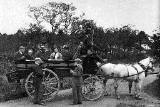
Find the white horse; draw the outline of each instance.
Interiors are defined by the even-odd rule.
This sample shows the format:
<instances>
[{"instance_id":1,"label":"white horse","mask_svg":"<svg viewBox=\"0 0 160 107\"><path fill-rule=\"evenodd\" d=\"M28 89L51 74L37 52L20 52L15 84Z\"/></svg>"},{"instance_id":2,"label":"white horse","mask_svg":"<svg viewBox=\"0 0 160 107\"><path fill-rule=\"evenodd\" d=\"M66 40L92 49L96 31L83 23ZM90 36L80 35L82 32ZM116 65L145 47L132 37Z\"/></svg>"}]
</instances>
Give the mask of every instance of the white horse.
<instances>
[{"instance_id":1,"label":"white horse","mask_svg":"<svg viewBox=\"0 0 160 107\"><path fill-rule=\"evenodd\" d=\"M112 78L114 79L114 83L115 95L118 97L116 98L120 98L119 94L117 93L118 85L118 81L123 79L128 81L129 85L129 93L131 93L132 82L136 83L135 84L135 96L136 98L140 98L139 95L141 91L142 86L142 82L145 77L146 77L147 72L153 72L153 66L152 61L153 63L153 58L149 57L147 58L140 61L140 62L133 65L125 64L115 64L109 63L105 64L100 67L100 72L105 76L104 85L105 89L106 87L106 83L108 79Z\"/></svg>"}]
</instances>

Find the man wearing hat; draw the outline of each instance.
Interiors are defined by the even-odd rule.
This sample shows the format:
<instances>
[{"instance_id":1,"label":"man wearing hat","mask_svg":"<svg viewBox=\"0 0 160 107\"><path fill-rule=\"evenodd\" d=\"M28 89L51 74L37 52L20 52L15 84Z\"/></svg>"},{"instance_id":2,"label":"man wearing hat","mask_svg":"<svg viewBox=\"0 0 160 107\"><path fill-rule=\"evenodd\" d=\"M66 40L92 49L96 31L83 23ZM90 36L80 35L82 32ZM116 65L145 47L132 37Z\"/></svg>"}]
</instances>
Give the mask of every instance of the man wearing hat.
<instances>
[{"instance_id":1,"label":"man wearing hat","mask_svg":"<svg viewBox=\"0 0 160 107\"><path fill-rule=\"evenodd\" d=\"M43 61L48 60L50 56L50 54L49 50L46 49L49 48L43 45L39 47L41 48L40 49L35 55L36 59L35 57L35 62L37 66L35 67L34 71L35 71L34 73L33 84L35 88L34 100L33 102L34 104L45 105L45 102L42 101L43 95L42 83L43 73L42 68L43 70Z\"/></svg>"},{"instance_id":2,"label":"man wearing hat","mask_svg":"<svg viewBox=\"0 0 160 107\"><path fill-rule=\"evenodd\" d=\"M87 55L83 60L83 64L82 64L84 71L85 74L96 74L97 72L98 67L97 63L100 62L100 63L104 63L103 59L101 58L93 52L93 51L91 48L87 50Z\"/></svg>"},{"instance_id":3,"label":"man wearing hat","mask_svg":"<svg viewBox=\"0 0 160 107\"><path fill-rule=\"evenodd\" d=\"M14 60L16 65L16 68L20 69L18 68L24 68L25 66L25 64L22 64L19 62L24 61L25 61L26 57L25 51L25 47L24 46L20 46L19 49L20 50L16 52L14 56ZM16 81L19 83L21 81Z\"/></svg>"},{"instance_id":4,"label":"man wearing hat","mask_svg":"<svg viewBox=\"0 0 160 107\"><path fill-rule=\"evenodd\" d=\"M42 101L43 94L42 83L43 73L42 68L43 70L42 66L43 68L43 62L41 58L35 58L35 64L37 65L34 69L34 74L33 72L34 77L33 80L33 84L35 88L35 90L33 102L34 104L43 105L45 106L45 102Z\"/></svg>"},{"instance_id":5,"label":"man wearing hat","mask_svg":"<svg viewBox=\"0 0 160 107\"><path fill-rule=\"evenodd\" d=\"M35 54L36 57L39 57L43 60L48 60L50 57L51 52L48 50L48 46L44 45L41 45L40 48Z\"/></svg>"},{"instance_id":6,"label":"man wearing hat","mask_svg":"<svg viewBox=\"0 0 160 107\"><path fill-rule=\"evenodd\" d=\"M83 83L82 75L83 73L83 69L81 63L83 62L79 59L75 59L76 64L75 62L76 68L75 69L70 71L72 74L72 90L73 100L73 104L72 102L73 105L82 104L82 87L81 87Z\"/></svg>"},{"instance_id":7,"label":"man wearing hat","mask_svg":"<svg viewBox=\"0 0 160 107\"><path fill-rule=\"evenodd\" d=\"M73 58L73 56L69 50L69 46L68 45L64 45L63 47L62 54L62 59L65 61L72 60Z\"/></svg>"},{"instance_id":8,"label":"man wearing hat","mask_svg":"<svg viewBox=\"0 0 160 107\"><path fill-rule=\"evenodd\" d=\"M15 61L24 60L25 60L25 47L24 46L20 46L19 49L19 51L15 53L15 57L14 55Z\"/></svg>"},{"instance_id":9,"label":"man wearing hat","mask_svg":"<svg viewBox=\"0 0 160 107\"><path fill-rule=\"evenodd\" d=\"M23 68L25 67L25 64L20 64L19 61L25 61L26 57L25 52L25 47L24 46L20 46L18 51L16 52L14 56L14 60L16 65L16 69ZM19 79L15 81L19 84L21 83L21 80ZM17 84L17 88L20 88L22 87L19 87Z\"/></svg>"}]
</instances>

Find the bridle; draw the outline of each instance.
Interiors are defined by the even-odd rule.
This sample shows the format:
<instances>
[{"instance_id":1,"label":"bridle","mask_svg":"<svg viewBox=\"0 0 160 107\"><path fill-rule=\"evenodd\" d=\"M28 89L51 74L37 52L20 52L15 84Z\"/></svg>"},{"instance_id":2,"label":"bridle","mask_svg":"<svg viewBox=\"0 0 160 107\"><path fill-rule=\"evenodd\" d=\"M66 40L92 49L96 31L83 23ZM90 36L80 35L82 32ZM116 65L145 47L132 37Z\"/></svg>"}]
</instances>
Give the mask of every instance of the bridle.
<instances>
[{"instance_id":1,"label":"bridle","mask_svg":"<svg viewBox=\"0 0 160 107\"><path fill-rule=\"evenodd\" d=\"M154 61L150 60L147 66L146 66L139 62L138 63L145 73L145 76L147 76L147 73L150 68L152 71L154 70L153 67L149 67L149 64L152 64L153 66L153 62Z\"/></svg>"}]
</instances>

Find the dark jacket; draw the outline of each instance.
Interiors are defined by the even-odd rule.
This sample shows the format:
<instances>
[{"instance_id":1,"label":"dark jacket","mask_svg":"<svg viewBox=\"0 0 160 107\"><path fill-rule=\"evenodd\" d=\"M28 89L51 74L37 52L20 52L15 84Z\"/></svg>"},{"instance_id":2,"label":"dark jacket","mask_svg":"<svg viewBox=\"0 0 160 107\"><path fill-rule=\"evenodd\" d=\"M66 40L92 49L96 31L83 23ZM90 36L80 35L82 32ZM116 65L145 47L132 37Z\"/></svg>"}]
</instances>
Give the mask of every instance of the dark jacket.
<instances>
[{"instance_id":1,"label":"dark jacket","mask_svg":"<svg viewBox=\"0 0 160 107\"><path fill-rule=\"evenodd\" d=\"M35 54L35 57L38 57L42 59L43 60L48 60L50 57L51 52L49 51L44 51L40 50L36 52L38 53Z\"/></svg>"},{"instance_id":2,"label":"dark jacket","mask_svg":"<svg viewBox=\"0 0 160 107\"><path fill-rule=\"evenodd\" d=\"M72 60L73 58L73 56L70 51L64 51L66 50L62 51L62 59L65 61Z\"/></svg>"},{"instance_id":3,"label":"dark jacket","mask_svg":"<svg viewBox=\"0 0 160 107\"><path fill-rule=\"evenodd\" d=\"M26 59L26 55L24 53L20 53L19 51L15 53L14 58L15 61L19 61L24 60Z\"/></svg>"},{"instance_id":4,"label":"dark jacket","mask_svg":"<svg viewBox=\"0 0 160 107\"><path fill-rule=\"evenodd\" d=\"M28 55L27 53L26 58L28 60L34 60L35 57L32 55Z\"/></svg>"},{"instance_id":5,"label":"dark jacket","mask_svg":"<svg viewBox=\"0 0 160 107\"><path fill-rule=\"evenodd\" d=\"M84 58L83 62L83 66L82 64L84 70L84 74L85 73L89 74L92 73L98 68L97 63L97 62L101 62L102 64L103 60L104 59L101 59L98 55L94 54L90 54L92 55L88 55Z\"/></svg>"},{"instance_id":6,"label":"dark jacket","mask_svg":"<svg viewBox=\"0 0 160 107\"><path fill-rule=\"evenodd\" d=\"M79 52L80 56L85 55L87 55L87 50L90 49L96 50L104 52L104 50L103 49L99 49L101 48L96 45L94 43L93 45L91 41L88 37L84 39L83 44L80 48Z\"/></svg>"}]
</instances>

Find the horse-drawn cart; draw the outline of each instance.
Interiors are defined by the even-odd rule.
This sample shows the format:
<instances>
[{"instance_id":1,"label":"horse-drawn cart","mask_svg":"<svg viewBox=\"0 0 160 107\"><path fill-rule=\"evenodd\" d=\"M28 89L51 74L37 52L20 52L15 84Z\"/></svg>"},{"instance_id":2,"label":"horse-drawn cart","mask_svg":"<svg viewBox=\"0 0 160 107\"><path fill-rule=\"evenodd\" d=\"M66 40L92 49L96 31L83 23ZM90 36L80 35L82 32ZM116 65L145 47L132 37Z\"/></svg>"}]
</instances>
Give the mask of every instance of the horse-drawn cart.
<instances>
[{"instance_id":1,"label":"horse-drawn cart","mask_svg":"<svg viewBox=\"0 0 160 107\"><path fill-rule=\"evenodd\" d=\"M153 67L152 60L148 58L142 60L134 65L121 65L123 64L116 65L116 67L122 66L120 67L124 68L122 72L122 69L117 69L117 72L114 71L116 70L110 69L112 64L114 67L111 68L115 67L115 64L108 63L104 65L101 66L99 71L103 73L99 75L96 73L90 74L86 74L84 70L83 73L83 78L82 93L83 97L87 100L96 100L100 98L104 95L105 88L106 88L105 84L107 83L106 79L116 79L114 80L122 79L126 79L131 78L134 82L134 78L137 83L137 77L142 79L138 79L139 81L145 78L145 74L150 70L152 71ZM74 70L77 65L76 61L75 60L65 61L59 60L61 61L55 60L48 60L44 62L45 67L42 70L43 74L43 78L41 86L42 86L43 92L43 100L50 100L54 98L58 93L61 88L62 79L66 77L72 77L72 75L69 70ZM36 66L35 61L29 60L27 61L22 61L16 62L16 69L9 73L7 75L9 82L13 82L23 80L25 80L24 84L23 84L28 95L32 98L35 91L33 83L33 76L34 78L33 72L34 72L33 68ZM125 73L125 75L120 76L116 73ZM129 68L131 69L125 69L127 68L125 67ZM114 74L113 75L113 76L110 75Z\"/></svg>"},{"instance_id":2,"label":"horse-drawn cart","mask_svg":"<svg viewBox=\"0 0 160 107\"><path fill-rule=\"evenodd\" d=\"M77 68L76 61L74 60L67 61L59 60L46 60L44 64L45 67L42 70L43 74L43 78L41 86L42 86L43 90L43 100L45 101L53 99L58 93L61 88L61 79L65 77L72 77L72 75L70 72L70 70L74 70L76 66ZM33 83L33 79L34 75L33 74L34 70L33 68L38 65L36 65L34 60L27 60L23 61L18 61L15 63L16 67L17 68L13 71L7 74L7 75L9 82L13 82L17 81L24 80L24 82L23 84L27 93L30 98L33 98L34 92L35 91ZM82 86L82 94L85 99L90 100L95 100L99 98L103 95L103 84L101 79L100 79L95 75L96 76L85 74L84 75L84 83Z\"/></svg>"}]
</instances>

